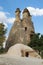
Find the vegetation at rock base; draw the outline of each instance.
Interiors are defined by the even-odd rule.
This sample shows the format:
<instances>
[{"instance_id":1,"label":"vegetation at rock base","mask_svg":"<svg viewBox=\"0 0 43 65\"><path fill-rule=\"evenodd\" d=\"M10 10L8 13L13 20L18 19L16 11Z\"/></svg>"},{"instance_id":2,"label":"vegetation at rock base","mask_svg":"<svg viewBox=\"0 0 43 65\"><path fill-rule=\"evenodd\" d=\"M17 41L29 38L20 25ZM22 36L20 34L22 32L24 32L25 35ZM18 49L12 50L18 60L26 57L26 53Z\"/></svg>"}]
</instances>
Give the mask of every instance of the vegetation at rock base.
<instances>
[{"instance_id":1,"label":"vegetation at rock base","mask_svg":"<svg viewBox=\"0 0 43 65\"><path fill-rule=\"evenodd\" d=\"M43 35L40 35L40 33L36 33L38 34L34 34L32 37L31 35L31 38L30 44L27 44L39 53L38 54L42 56L43 58Z\"/></svg>"},{"instance_id":2,"label":"vegetation at rock base","mask_svg":"<svg viewBox=\"0 0 43 65\"><path fill-rule=\"evenodd\" d=\"M6 30L5 25L2 23L0 23L0 53L2 53L4 49L3 48L3 42L4 42L6 38L6 34L5 36L7 29Z\"/></svg>"}]
</instances>

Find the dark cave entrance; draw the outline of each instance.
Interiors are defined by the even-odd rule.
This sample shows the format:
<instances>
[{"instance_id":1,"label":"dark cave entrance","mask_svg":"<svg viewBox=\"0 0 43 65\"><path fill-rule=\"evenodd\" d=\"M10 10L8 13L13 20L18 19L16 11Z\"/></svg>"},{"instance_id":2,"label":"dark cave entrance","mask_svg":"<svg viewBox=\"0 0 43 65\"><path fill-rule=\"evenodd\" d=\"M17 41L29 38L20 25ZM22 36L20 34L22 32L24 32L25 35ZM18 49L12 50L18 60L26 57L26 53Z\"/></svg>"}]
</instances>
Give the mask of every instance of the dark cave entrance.
<instances>
[{"instance_id":1,"label":"dark cave entrance","mask_svg":"<svg viewBox=\"0 0 43 65\"><path fill-rule=\"evenodd\" d=\"M25 55L27 57L29 57L29 52L26 52Z\"/></svg>"}]
</instances>

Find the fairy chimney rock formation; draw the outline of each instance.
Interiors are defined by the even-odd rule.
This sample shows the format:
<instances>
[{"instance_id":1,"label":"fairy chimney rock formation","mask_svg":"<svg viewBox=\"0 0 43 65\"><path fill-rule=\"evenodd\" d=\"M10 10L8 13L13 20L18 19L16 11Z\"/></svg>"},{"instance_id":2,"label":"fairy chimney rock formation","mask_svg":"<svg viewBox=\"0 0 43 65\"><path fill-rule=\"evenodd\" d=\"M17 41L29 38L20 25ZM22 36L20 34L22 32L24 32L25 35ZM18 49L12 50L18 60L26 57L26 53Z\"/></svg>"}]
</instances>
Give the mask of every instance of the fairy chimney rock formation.
<instances>
[{"instance_id":1,"label":"fairy chimney rock formation","mask_svg":"<svg viewBox=\"0 0 43 65\"><path fill-rule=\"evenodd\" d=\"M21 20L20 16L20 12L21 12L19 8L17 8L15 12L15 20L13 25L10 31L9 36L6 43L6 47L7 49L13 45L18 43L22 43L23 44L28 45L28 44L30 41L30 36L33 35L34 31L33 21L32 23L31 18L31 17L30 13L27 8L25 8L22 14L23 16Z\"/></svg>"}]
</instances>

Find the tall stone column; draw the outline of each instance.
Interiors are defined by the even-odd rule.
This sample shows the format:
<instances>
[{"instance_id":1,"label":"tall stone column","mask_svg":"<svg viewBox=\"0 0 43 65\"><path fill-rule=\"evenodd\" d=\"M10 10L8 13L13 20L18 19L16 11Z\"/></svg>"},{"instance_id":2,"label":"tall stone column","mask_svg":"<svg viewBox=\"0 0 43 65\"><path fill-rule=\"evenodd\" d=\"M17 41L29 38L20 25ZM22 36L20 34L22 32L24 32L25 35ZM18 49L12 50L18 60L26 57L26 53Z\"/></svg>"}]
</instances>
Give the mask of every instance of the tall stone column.
<instances>
[{"instance_id":1,"label":"tall stone column","mask_svg":"<svg viewBox=\"0 0 43 65\"><path fill-rule=\"evenodd\" d=\"M6 42L6 49L10 49L8 48L15 44L14 41L15 43L15 37L16 39L15 35L17 34L15 34L19 26L20 28L21 24L20 13L21 12L19 8L17 8L15 12L15 20L13 25L10 31L8 38Z\"/></svg>"},{"instance_id":2,"label":"tall stone column","mask_svg":"<svg viewBox=\"0 0 43 65\"><path fill-rule=\"evenodd\" d=\"M25 30L24 34L25 32L24 39L24 44L28 45L28 44L30 41L30 35L33 35L34 33L34 28L33 23L31 19L31 16L27 8L25 8L23 12L23 15L22 24Z\"/></svg>"}]
</instances>

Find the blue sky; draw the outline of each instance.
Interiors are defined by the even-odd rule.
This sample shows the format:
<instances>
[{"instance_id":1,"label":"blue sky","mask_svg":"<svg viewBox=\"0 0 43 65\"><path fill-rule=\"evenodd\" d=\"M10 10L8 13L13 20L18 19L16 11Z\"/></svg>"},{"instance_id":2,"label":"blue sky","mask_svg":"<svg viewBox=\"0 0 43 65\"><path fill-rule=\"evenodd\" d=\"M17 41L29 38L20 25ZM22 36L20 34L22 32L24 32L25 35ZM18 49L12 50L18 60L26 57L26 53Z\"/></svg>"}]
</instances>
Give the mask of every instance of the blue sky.
<instances>
[{"instance_id":1,"label":"blue sky","mask_svg":"<svg viewBox=\"0 0 43 65\"><path fill-rule=\"evenodd\" d=\"M7 36L10 30L12 25L15 18L15 12L16 8L20 8L21 12L24 8L28 8L28 11L29 9L31 16L32 14L32 20L34 24L35 31L36 33L40 33L43 34L43 0L0 0L0 22L3 22L7 28L8 32L7 30Z\"/></svg>"}]
</instances>

